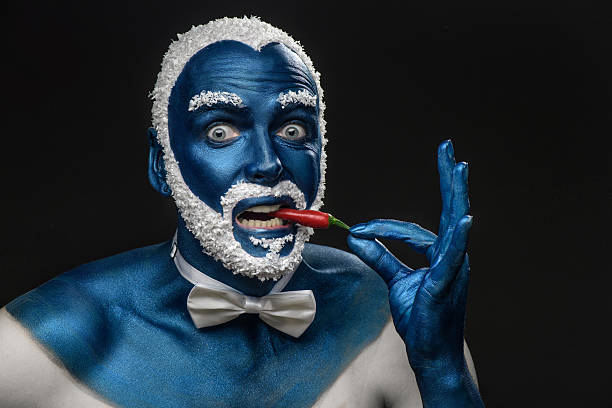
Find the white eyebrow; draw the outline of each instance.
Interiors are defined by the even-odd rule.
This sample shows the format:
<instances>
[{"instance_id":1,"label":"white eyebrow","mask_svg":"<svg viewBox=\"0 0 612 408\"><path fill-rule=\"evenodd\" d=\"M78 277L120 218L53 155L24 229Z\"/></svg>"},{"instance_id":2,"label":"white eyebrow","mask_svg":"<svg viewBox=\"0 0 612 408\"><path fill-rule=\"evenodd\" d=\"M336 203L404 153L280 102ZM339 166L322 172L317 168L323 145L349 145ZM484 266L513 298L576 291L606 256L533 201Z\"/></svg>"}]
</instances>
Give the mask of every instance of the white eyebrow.
<instances>
[{"instance_id":1,"label":"white eyebrow","mask_svg":"<svg viewBox=\"0 0 612 408\"><path fill-rule=\"evenodd\" d=\"M193 111L203 106L207 106L210 107L217 104L232 105L240 108L245 107L241 98L237 94L229 92L209 91L204 90L193 96L189 102L189 106L188 111Z\"/></svg>"},{"instance_id":2,"label":"white eyebrow","mask_svg":"<svg viewBox=\"0 0 612 408\"><path fill-rule=\"evenodd\" d=\"M307 90L302 89L297 92L293 91L281 92L277 98L277 102L281 105L282 109L291 104L301 104L305 106L309 106L316 107L317 97L315 96Z\"/></svg>"}]
</instances>

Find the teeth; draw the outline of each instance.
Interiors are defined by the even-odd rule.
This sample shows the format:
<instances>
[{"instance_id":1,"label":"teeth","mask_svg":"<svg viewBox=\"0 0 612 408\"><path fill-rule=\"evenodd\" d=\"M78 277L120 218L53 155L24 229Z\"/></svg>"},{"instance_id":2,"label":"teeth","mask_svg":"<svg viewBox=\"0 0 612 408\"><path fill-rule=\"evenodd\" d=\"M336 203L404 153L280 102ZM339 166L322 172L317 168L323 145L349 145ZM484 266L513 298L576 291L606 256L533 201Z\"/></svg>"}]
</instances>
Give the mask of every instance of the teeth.
<instances>
[{"instance_id":1,"label":"teeth","mask_svg":"<svg viewBox=\"0 0 612 408\"><path fill-rule=\"evenodd\" d=\"M282 220L278 218L273 218L273 219L265 221L258 220L254 220L240 219L239 222L243 225L248 227L257 228L266 228L280 226L284 225Z\"/></svg>"},{"instance_id":2,"label":"teeth","mask_svg":"<svg viewBox=\"0 0 612 408\"><path fill-rule=\"evenodd\" d=\"M280 208L280 204L276 205L264 205L252 207L247 210L247 211L259 213L267 213L275 211L279 209Z\"/></svg>"}]
</instances>

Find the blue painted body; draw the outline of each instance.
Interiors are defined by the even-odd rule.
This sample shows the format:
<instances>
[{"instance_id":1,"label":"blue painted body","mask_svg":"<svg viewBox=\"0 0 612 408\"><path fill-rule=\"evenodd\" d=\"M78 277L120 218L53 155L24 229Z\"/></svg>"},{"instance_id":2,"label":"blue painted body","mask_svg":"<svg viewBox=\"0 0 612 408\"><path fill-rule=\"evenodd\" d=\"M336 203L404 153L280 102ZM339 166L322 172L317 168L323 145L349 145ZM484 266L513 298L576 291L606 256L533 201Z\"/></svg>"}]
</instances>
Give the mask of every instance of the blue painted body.
<instances>
[{"instance_id":1,"label":"blue painted body","mask_svg":"<svg viewBox=\"0 0 612 408\"><path fill-rule=\"evenodd\" d=\"M271 328L254 315L244 315L223 325L199 330L194 327L186 308L186 299L192 285L179 275L169 255L169 242L129 252L88 264L58 277L9 304L7 308L40 342L57 355L75 377L109 400L125 407L311 406L359 352L379 335L389 316L386 287L378 275L353 256L334 249L307 245L303 261L285 290L311 289L317 301L317 314L311 327L297 340ZM234 184L242 181L270 185L289 179L303 191L309 206L315 198L319 183L321 144L317 108L299 105L282 108L277 101L280 92L305 89L316 96L315 84L303 63L284 46L270 44L258 52L238 42L224 41L201 50L187 64L172 90L169 107L169 126L172 148L186 183L197 196L215 210L220 211L219 197ZM187 261L206 274L249 295L264 295L275 284L233 274L204 252L179 215L177 236L179 249ZM226 106L188 111L189 99L203 90L233 92L241 97L246 108L238 109ZM149 135L151 144L149 176L152 185L162 194L169 195L160 147L151 128ZM216 143L206 138L206 130L217 123L231 124L240 134L228 143ZM306 129L306 137L298 142L277 137L278 129L288 123L298 123ZM254 247L243 233L234 236L254 257L263 255L260 248ZM238 203L246 207L266 203L267 198ZM249 234L259 237L275 236L275 232L256 230Z\"/></svg>"},{"instance_id":2,"label":"blue painted body","mask_svg":"<svg viewBox=\"0 0 612 408\"><path fill-rule=\"evenodd\" d=\"M227 324L199 330L194 327L186 308L186 297L193 286L179 275L169 254L170 242L161 244L134 250L79 267L56 278L11 302L6 309L43 344L57 356L74 376L110 401L125 407L185 408L190 407L244 406L310 407L356 355L379 334L389 317L386 286L379 276L352 255L330 248L307 244L304 253L304 260L285 290L312 289L317 301L317 312L314 322L298 340L267 326L255 315L243 315Z\"/></svg>"},{"instance_id":3,"label":"blue painted body","mask_svg":"<svg viewBox=\"0 0 612 408\"><path fill-rule=\"evenodd\" d=\"M390 314L407 347L409 361L414 369L424 406L483 406L463 356L463 331L469 269L466 252L468 227L467 166L456 162L449 142L440 145L439 162L443 209L438 236L412 224L383 219L351 228L348 245L370 268L353 256L330 248L307 245L300 266L285 290L312 289L317 302L317 314L312 325L298 340L275 330L248 313L224 325L198 330L193 325L186 308L186 298L192 286L180 276L169 256L170 242L136 250L88 264L60 276L12 302L6 308L82 382L119 406L132 407L311 406L358 353L378 335ZM202 49L188 62L172 90L169 108L170 143L188 187L203 201L220 213L219 197L238 181L268 185L291 179L303 192L310 206L316 195L320 178L321 142L317 109L297 105L283 110L276 100L280 92L304 89L316 96L315 83L302 62L285 47L274 43L257 51L234 41L223 41ZM178 220L178 246L185 259L202 272L249 295L262 296L275 284L233 274L203 252L179 215ZM399 239L428 256L432 267L414 271L393 257L375 238ZM188 111L189 99L203 90L233 92L244 100L246 108L227 107ZM154 129L150 129L149 179L161 194L170 195ZM208 140L206 131L217 123L230 124L240 135L224 144ZM288 141L276 135L286 123L299 123L308 133L302 141ZM262 248L254 247L240 228L234 225L235 237L252 256L263 256ZM278 233L257 229L248 233L262 239ZM268 204L265 197L242 205Z\"/></svg>"}]
</instances>

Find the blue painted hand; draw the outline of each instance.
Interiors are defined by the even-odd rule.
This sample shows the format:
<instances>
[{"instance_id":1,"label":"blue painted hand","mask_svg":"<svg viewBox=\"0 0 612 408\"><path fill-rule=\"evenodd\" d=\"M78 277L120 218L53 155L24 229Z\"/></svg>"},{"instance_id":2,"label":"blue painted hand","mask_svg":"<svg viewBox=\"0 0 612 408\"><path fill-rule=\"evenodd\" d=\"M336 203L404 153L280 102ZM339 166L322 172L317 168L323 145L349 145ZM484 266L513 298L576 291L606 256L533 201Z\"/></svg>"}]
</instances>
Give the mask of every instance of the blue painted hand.
<instances>
[{"instance_id":1,"label":"blue painted hand","mask_svg":"<svg viewBox=\"0 0 612 408\"><path fill-rule=\"evenodd\" d=\"M468 257L466 251L472 218L469 214L468 185L468 165L464 162L456 164L451 141L445 141L438 148L438 163L442 201L442 211L438 236L413 223L390 220L376 220L351 227L348 239L349 248L367 264L380 274L389 287L389 299L391 312L396 329L405 342L410 363L417 377L423 402L449 402L440 391L441 387L456 395L449 406L455 406L456 401L473 402L468 406L481 406L482 402L468 371L464 356L463 341L469 270ZM431 266L414 270L400 261L379 242L378 238L403 241L416 251L426 255ZM465 397L457 399L457 391Z\"/></svg>"}]
</instances>

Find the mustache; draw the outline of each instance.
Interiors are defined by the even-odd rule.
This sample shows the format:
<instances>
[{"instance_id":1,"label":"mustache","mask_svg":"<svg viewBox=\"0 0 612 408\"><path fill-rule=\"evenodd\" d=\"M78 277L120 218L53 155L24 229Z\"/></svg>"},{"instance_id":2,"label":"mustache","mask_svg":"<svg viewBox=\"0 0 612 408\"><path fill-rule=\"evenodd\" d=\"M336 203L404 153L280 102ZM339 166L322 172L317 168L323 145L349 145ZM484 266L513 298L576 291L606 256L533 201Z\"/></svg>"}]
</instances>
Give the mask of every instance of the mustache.
<instances>
[{"instance_id":1,"label":"mustache","mask_svg":"<svg viewBox=\"0 0 612 408\"><path fill-rule=\"evenodd\" d=\"M236 204L245 199L267 197L288 197L292 199L297 209L305 209L306 203L304 193L292 182L288 180L284 180L271 187L252 183L242 182L237 183L231 186L225 194L221 197L220 201L223 211L223 218L231 220L232 215L232 211Z\"/></svg>"}]
</instances>

